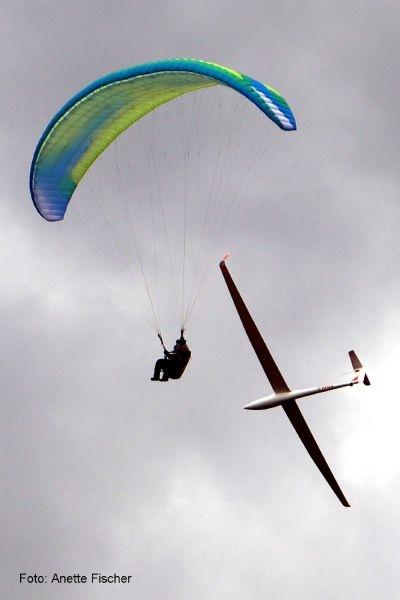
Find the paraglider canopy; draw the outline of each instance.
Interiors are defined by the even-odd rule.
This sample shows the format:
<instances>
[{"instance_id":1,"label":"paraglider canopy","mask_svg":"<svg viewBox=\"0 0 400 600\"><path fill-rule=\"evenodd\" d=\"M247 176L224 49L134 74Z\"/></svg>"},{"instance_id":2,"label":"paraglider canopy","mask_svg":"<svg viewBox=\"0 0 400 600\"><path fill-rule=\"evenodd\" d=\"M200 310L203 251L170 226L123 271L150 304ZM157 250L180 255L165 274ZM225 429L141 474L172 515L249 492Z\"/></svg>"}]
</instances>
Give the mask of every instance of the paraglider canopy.
<instances>
[{"instance_id":1,"label":"paraglider canopy","mask_svg":"<svg viewBox=\"0 0 400 600\"><path fill-rule=\"evenodd\" d=\"M73 195L77 202L69 209L68 225L58 229L69 235L75 226L98 259L98 265L112 284L114 297L129 299L129 309L133 302L162 341L161 324L176 308L180 330L186 327L212 264L210 260L234 206L243 199L247 200L256 193L255 169L263 163L273 138L286 138L280 133L297 129L295 119L286 101L276 90L238 71L206 61L187 59L170 59L136 66L110 74L90 84L68 101L48 124L37 145L31 165L30 188L33 203L42 217L49 221L62 221ZM263 173L261 195L268 193ZM268 157L269 169L278 154ZM251 175L251 188L246 185Z\"/></svg>"},{"instance_id":2,"label":"paraglider canopy","mask_svg":"<svg viewBox=\"0 0 400 600\"><path fill-rule=\"evenodd\" d=\"M69 202L79 182L96 158L126 129L155 108L185 93L220 84L232 88L247 98L284 131L296 130L296 123L292 111L285 100L276 90L232 69L206 61L187 59L170 59L137 66L113 73L90 84L70 100L54 117L45 130L35 150L30 173L30 187L32 199L39 213L48 221L57 221L63 219Z\"/></svg>"}]
</instances>

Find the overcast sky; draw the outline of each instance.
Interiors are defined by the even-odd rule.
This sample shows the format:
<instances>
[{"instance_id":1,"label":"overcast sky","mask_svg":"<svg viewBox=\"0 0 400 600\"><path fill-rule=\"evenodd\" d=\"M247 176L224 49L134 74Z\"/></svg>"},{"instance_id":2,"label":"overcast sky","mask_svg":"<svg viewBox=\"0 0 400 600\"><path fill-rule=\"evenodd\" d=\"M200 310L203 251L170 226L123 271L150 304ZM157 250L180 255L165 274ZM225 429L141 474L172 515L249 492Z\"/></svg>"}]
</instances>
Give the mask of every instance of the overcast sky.
<instances>
[{"instance_id":1,"label":"overcast sky","mask_svg":"<svg viewBox=\"0 0 400 600\"><path fill-rule=\"evenodd\" d=\"M321 600L396 600L399 594L400 516L400 461L398 389L400 288L398 273L400 250L398 75L400 5L393 1L219 1L187 2L3 0L1 14L1 137L0 268L1 376L2 552L0 585L3 598L81 600L113 599L236 600ZM107 276L107 267L78 234L84 218L77 207L72 226L49 223L40 218L30 199L28 180L33 151L47 123L67 100L94 79L128 66L170 57L196 57L229 66L275 87L286 97L296 116L299 129L273 147L270 161L248 180L225 233L228 246L218 246L187 333L194 356L182 380L162 385L149 381L161 349L154 332L119 293L117 281ZM229 268L289 385L294 388L339 382L350 366L347 351L354 348L367 366L371 384L300 401L300 407L352 507L344 509L309 458L281 408L260 412L242 411L243 405L271 391L242 328L217 265L226 249L231 253ZM19 573L47 575L99 572L134 576L131 584L19 584ZM242 163L237 159L231 170L241 174ZM170 329L166 341L170 346L176 333Z\"/></svg>"}]
</instances>

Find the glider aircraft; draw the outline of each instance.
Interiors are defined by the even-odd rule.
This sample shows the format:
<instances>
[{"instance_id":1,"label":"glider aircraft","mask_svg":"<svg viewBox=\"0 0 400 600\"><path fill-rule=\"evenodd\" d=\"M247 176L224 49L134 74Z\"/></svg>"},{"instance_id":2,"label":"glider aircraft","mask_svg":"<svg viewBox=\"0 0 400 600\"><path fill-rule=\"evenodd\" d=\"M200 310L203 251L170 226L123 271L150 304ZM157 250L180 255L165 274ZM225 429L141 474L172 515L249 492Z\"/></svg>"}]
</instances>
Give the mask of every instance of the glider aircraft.
<instances>
[{"instance_id":1,"label":"glider aircraft","mask_svg":"<svg viewBox=\"0 0 400 600\"><path fill-rule=\"evenodd\" d=\"M242 323L255 352L275 393L249 403L243 408L251 410L262 410L281 405L312 459L340 501L346 507L350 506L327 463L308 426L297 404L296 399L344 387L350 387L361 382L370 386L370 382L359 359L353 350L349 351L349 355L354 370L350 382L298 390L291 390L288 386L256 326L228 270L224 259L220 263L220 268Z\"/></svg>"}]
</instances>

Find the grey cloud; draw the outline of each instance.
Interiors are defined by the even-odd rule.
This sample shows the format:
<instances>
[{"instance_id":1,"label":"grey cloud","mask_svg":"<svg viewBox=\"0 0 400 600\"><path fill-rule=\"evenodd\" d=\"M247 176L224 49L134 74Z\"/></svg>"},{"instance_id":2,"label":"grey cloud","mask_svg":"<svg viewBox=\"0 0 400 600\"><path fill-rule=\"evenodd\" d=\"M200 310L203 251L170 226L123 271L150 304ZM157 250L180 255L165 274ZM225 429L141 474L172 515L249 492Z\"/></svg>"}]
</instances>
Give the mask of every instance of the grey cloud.
<instances>
[{"instance_id":1,"label":"grey cloud","mask_svg":"<svg viewBox=\"0 0 400 600\"><path fill-rule=\"evenodd\" d=\"M398 404L393 396L398 358L398 286L399 228L396 111L399 8L392 2L306 2L186 3L24 2L3 3L1 122L2 203L0 211L2 293L0 297L2 408L2 592L6 597L78 599L113 597L253 599L258 597L374 600L379 595L391 600L398 597L398 447L392 423L398 420ZM261 167L243 191L243 198L230 222L187 333L194 357L183 380L163 387L150 382L151 369L161 350L157 339L120 290L122 267L116 263L113 274L79 232L80 208L73 209L75 224L52 225L42 221L32 206L27 183L32 151L47 122L66 100L93 79L125 66L169 56L192 56L213 60L258 77L281 91L295 110L300 130L274 146L268 172ZM243 331L217 267L221 253L231 251L230 270L290 385L297 387L329 382L349 368L347 350L354 346L369 366L373 387L303 401L302 410L345 492L355 505L344 511L310 460L281 410L250 414L241 407L270 389ZM133 586L39 586L18 584L18 573L22 572L124 572L134 574ZM168 322L168 345L176 333Z\"/></svg>"}]
</instances>

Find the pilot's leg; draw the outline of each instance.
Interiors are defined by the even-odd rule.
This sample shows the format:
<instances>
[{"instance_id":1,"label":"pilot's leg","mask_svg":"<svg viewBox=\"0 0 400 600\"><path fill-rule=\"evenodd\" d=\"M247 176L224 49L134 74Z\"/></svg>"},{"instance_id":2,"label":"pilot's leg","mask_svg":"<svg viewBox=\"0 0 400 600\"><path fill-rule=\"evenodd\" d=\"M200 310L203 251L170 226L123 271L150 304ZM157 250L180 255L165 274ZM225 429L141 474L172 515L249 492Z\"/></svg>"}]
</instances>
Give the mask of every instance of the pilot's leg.
<instances>
[{"instance_id":1,"label":"pilot's leg","mask_svg":"<svg viewBox=\"0 0 400 600\"><path fill-rule=\"evenodd\" d=\"M169 381L169 375L170 361L165 359L166 360L163 360L162 370L163 372L163 377L159 380L165 382Z\"/></svg>"},{"instance_id":2,"label":"pilot's leg","mask_svg":"<svg viewBox=\"0 0 400 600\"><path fill-rule=\"evenodd\" d=\"M156 362L154 370L154 376L150 379L153 381L160 381L160 375L161 371L164 371L164 363L166 362L165 359L158 359Z\"/></svg>"}]
</instances>

